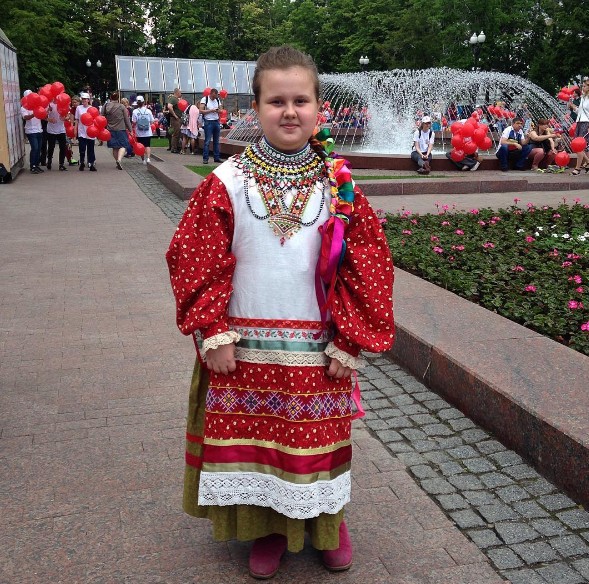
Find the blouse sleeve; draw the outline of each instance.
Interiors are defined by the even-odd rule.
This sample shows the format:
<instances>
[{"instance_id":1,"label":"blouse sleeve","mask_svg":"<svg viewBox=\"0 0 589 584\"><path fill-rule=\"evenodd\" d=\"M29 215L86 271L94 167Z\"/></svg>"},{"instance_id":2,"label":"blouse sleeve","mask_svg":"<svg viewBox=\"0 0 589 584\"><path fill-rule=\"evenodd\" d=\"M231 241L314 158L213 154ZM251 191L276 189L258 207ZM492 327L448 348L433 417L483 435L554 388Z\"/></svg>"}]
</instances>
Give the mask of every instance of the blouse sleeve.
<instances>
[{"instance_id":1,"label":"blouse sleeve","mask_svg":"<svg viewBox=\"0 0 589 584\"><path fill-rule=\"evenodd\" d=\"M168 264L173 292L176 300L176 318L178 327L182 333L188 335L200 330L204 339L228 332L227 309L232 291L232 279L236 262L235 257L231 252L233 228L233 211L225 186L215 175L211 173L194 192L167 251L166 258Z\"/></svg>"},{"instance_id":2,"label":"blouse sleeve","mask_svg":"<svg viewBox=\"0 0 589 584\"><path fill-rule=\"evenodd\" d=\"M330 308L335 329L334 346L354 357L362 350L373 352L381 352L391 349L394 337L393 302L392 292L394 275L392 259L386 238L379 220L360 189L356 186L353 219L347 229L345 238L347 247L343 262L340 268Z\"/></svg>"}]
</instances>

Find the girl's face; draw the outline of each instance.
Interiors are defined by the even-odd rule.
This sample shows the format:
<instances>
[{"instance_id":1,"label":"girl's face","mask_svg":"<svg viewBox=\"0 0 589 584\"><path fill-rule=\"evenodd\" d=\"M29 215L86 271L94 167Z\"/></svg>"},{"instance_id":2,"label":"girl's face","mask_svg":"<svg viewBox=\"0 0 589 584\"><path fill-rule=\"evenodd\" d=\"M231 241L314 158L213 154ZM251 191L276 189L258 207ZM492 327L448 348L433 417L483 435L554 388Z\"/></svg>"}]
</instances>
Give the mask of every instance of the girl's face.
<instances>
[{"instance_id":1,"label":"girl's face","mask_svg":"<svg viewBox=\"0 0 589 584\"><path fill-rule=\"evenodd\" d=\"M302 149L310 138L316 125L319 106L319 102L315 95L314 79L312 73L303 67L296 66L288 69L277 69L267 70L262 73L260 98L258 102L254 102L254 108L258 114L261 126L267 139L274 148L286 153L293 153Z\"/></svg>"}]
</instances>

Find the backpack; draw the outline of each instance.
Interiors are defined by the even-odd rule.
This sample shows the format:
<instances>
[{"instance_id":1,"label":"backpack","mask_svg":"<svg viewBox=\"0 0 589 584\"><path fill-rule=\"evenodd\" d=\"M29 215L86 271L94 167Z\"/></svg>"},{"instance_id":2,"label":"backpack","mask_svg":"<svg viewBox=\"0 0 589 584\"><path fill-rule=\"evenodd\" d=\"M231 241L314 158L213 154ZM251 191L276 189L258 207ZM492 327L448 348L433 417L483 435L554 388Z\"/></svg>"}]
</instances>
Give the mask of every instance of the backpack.
<instances>
[{"instance_id":1,"label":"backpack","mask_svg":"<svg viewBox=\"0 0 589 584\"><path fill-rule=\"evenodd\" d=\"M184 126L188 126L189 122L189 113L192 106L190 104L184 111L182 114L181 119L181 124Z\"/></svg>"},{"instance_id":2,"label":"backpack","mask_svg":"<svg viewBox=\"0 0 589 584\"><path fill-rule=\"evenodd\" d=\"M150 117L148 113L142 110L143 108L138 109L137 122L137 129L142 132L150 129Z\"/></svg>"}]
</instances>

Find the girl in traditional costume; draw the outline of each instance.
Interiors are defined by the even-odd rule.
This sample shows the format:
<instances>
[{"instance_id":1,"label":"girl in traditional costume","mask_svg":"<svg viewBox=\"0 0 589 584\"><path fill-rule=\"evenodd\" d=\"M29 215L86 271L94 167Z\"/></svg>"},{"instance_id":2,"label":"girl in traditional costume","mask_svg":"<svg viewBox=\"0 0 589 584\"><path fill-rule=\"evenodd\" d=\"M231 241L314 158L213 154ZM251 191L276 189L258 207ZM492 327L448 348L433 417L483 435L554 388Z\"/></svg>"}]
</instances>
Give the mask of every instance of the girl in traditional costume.
<instances>
[{"instance_id":1,"label":"girl in traditional costume","mask_svg":"<svg viewBox=\"0 0 589 584\"><path fill-rule=\"evenodd\" d=\"M326 131L312 137L320 104L318 71L310 57L290 47L278 47L259 57L253 81L254 103L265 137L217 167L195 191L166 254L177 304L177 323L183 334L194 335L199 351L190 391L186 449L184 510L191 515L211 519L215 540L255 540L250 553L250 575L264 580L277 573L283 552L302 550L306 531L328 570L339 571L352 566L352 548L344 517L344 505L350 500L352 403L360 390L351 389L361 350L380 352L390 349L393 339L392 287L393 265L380 223L361 191L354 184L344 160L330 154L333 144Z\"/></svg>"}]
</instances>

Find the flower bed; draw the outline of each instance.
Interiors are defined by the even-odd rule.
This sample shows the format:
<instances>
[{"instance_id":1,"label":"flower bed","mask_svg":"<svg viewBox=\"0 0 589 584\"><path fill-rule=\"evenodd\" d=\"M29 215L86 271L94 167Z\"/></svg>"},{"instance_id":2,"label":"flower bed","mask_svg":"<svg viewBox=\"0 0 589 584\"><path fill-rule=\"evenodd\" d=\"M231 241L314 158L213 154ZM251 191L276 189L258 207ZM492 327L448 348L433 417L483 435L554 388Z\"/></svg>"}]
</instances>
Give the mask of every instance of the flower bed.
<instances>
[{"instance_id":1,"label":"flower bed","mask_svg":"<svg viewBox=\"0 0 589 584\"><path fill-rule=\"evenodd\" d=\"M388 215L384 226L395 263L399 267L589 356L589 205L563 203L556 208L546 206L539 208L530 203L522 207L517 197L510 209L473 209L468 212L456 212L455 207L437 204L439 214L417 215L408 210L396 215Z\"/></svg>"}]
</instances>

